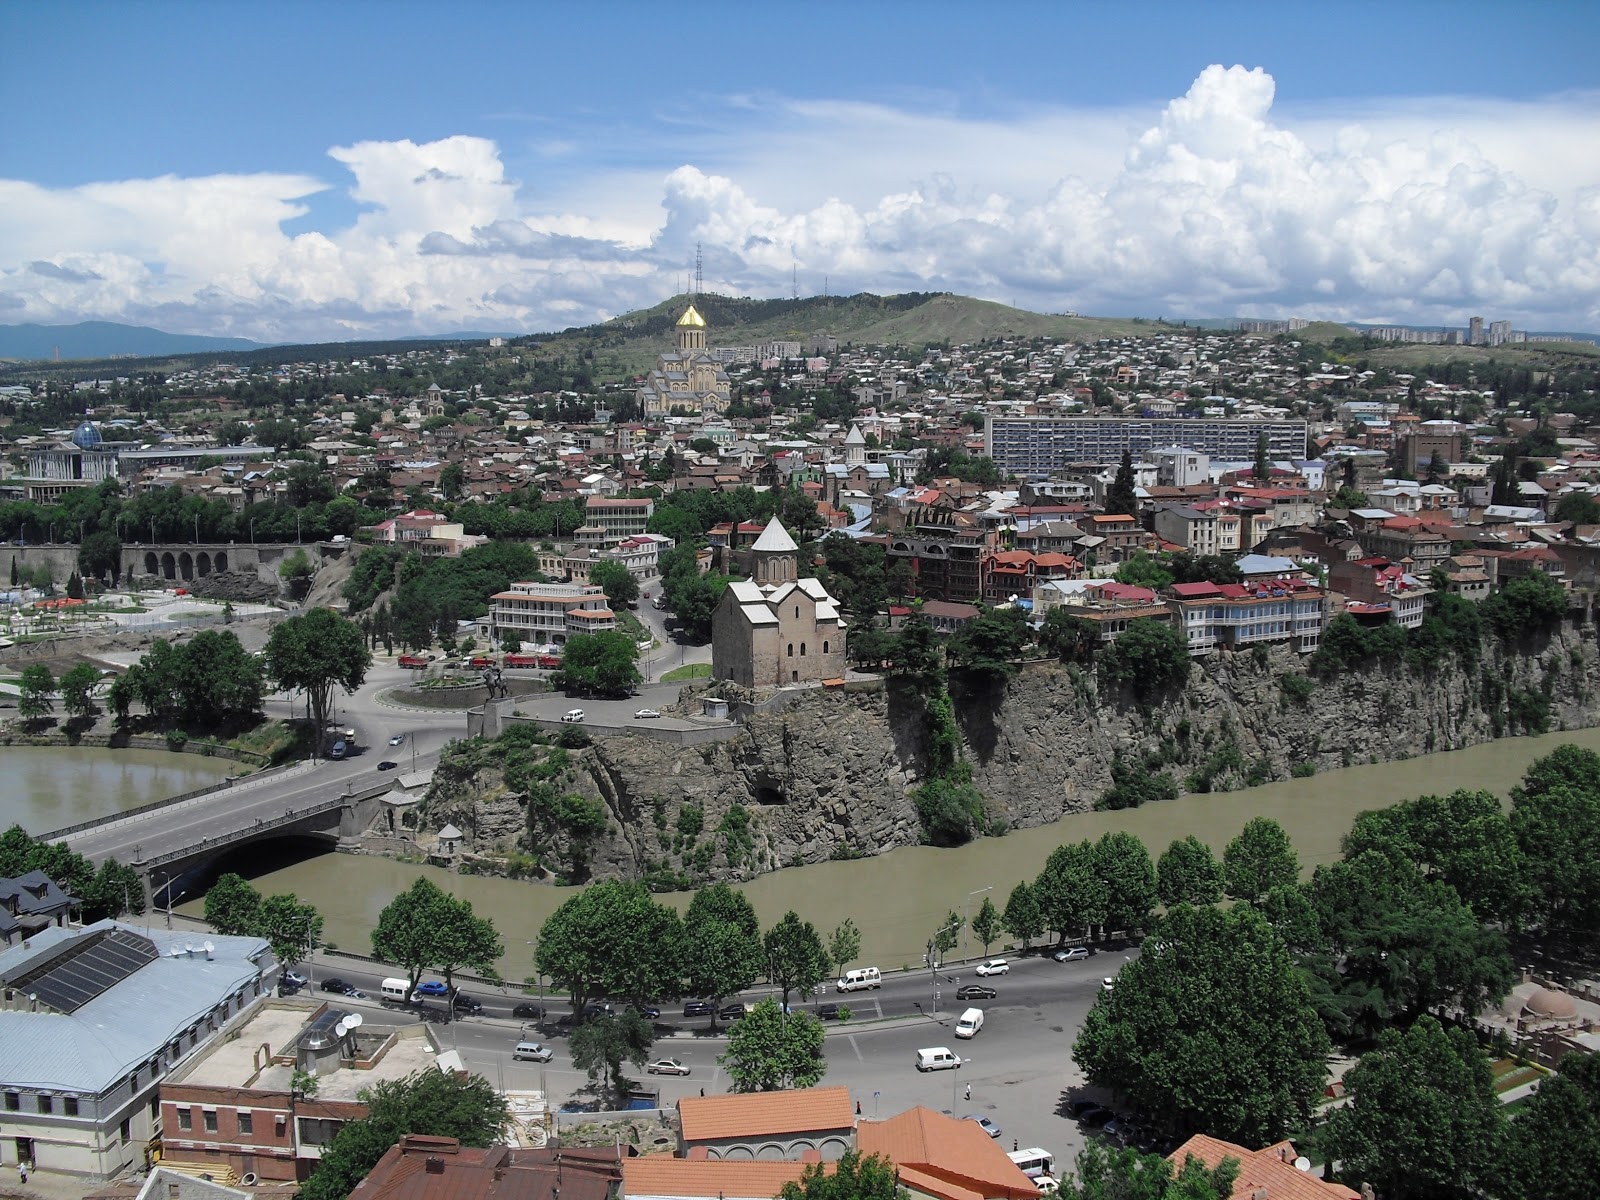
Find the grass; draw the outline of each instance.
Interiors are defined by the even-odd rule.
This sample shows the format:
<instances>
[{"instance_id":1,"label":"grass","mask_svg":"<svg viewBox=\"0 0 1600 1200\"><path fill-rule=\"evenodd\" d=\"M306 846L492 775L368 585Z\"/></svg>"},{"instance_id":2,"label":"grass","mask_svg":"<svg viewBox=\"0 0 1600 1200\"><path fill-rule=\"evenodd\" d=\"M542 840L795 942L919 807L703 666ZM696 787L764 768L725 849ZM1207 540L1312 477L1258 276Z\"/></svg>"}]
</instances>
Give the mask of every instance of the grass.
<instances>
[{"instance_id":1,"label":"grass","mask_svg":"<svg viewBox=\"0 0 1600 1200\"><path fill-rule=\"evenodd\" d=\"M1502 1058L1491 1064L1494 1090L1498 1095L1536 1081L1544 1077L1546 1073L1542 1068L1529 1064L1520 1064L1511 1059Z\"/></svg>"},{"instance_id":2,"label":"grass","mask_svg":"<svg viewBox=\"0 0 1600 1200\"><path fill-rule=\"evenodd\" d=\"M695 663L675 668L663 673L660 677L660 682L665 683L682 682L698 678L709 678L711 674L711 666L707 663Z\"/></svg>"}]
</instances>

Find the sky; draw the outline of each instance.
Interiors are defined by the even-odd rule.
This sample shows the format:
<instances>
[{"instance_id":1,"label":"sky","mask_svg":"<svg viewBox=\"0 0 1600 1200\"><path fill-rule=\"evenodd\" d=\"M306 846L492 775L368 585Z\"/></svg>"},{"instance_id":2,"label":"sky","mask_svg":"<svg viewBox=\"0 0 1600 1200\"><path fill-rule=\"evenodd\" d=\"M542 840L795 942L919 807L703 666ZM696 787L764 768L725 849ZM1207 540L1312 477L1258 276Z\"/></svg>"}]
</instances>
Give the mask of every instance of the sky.
<instances>
[{"instance_id":1,"label":"sky","mask_svg":"<svg viewBox=\"0 0 1600 1200\"><path fill-rule=\"evenodd\" d=\"M323 341L461 331L543 333L655 304L691 287L698 246L706 291L754 297L948 290L1044 312L1179 318L1241 315L1460 326L1473 314L1532 330L1600 330L1600 3L1167 3L897 2L493 3L0 0L0 324L100 319L268 341Z\"/></svg>"}]
</instances>

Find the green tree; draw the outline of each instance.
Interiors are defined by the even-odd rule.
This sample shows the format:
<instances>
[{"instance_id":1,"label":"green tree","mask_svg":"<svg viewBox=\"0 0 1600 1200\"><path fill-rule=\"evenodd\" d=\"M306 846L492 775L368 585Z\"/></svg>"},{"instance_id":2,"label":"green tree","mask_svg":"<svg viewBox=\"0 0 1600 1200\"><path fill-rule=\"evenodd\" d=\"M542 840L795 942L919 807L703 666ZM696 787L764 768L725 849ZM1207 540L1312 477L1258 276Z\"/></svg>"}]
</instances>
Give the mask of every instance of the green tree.
<instances>
[{"instance_id":1,"label":"green tree","mask_svg":"<svg viewBox=\"0 0 1600 1200\"><path fill-rule=\"evenodd\" d=\"M1037 901L1043 926L1057 932L1059 942L1085 934L1088 926L1104 921L1106 912L1106 889L1098 874L1098 865L1094 845L1086 840L1075 844L1063 844L1051 852L1033 885L1033 894Z\"/></svg>"},{"instance_id":2,"label":"green tree","mask_svg":"<svg viewBox=\"0 0 1600 1200\"><path fill-rule=\"evenodd\" d=\"M1340 1176L1354 1184L1369 1183L1387 1200L1426 1200L1480 1197L1493 1177L1504 1128L1488 1062L1468 1030L1444 1028L1432 1016L1423 1016L1407 1030L1391 1030L1344 1078L1351 1100L1329 1116L1325 1139L1330 1157L1341 1160Z\"/></svg>"},{"instance_id":3,"label":"green tree","mask_svg":"<svg viewBox=\"0 0 1600 1200\"><path fill-rule=\"evenodd\" d=\"M1230 841L1224 850L1222 866L1226 890L1232 898L1256 905L1275 886L1294 883L1298 879L1299 864L1291 842L1281 825L1270 818L1256 817L1247 822L1240 834Z\"/></svg>"},{"instance_id":4,"label":"green tree","mask_svg":"<svg viewBox=\"0 0 1600 1200\"><path fill-rule=\"evenodd\" d=\"M1500 1164L1498 1187L1490 1189L1503 1200L1590 1200L1600 1176L1600 1054L1573 1052L1561 1059L1559 1074L1545 1079L1510 1123Z\"/></svg>"},{"instance_id":5,"label":"green tree","mask_svg":"<svg viewBox=\"0 0 1600 1200\"><path fill-rule=\"evenodd\" d=\"M66 587L66 595L71 599L82 600L86 597L83 582L77 571L73 570L69 575Z\"/></svg>"},{"instance_id":6,"label":"green tree","mask_svg":"<svg viewBox=\"0 0 1600 1200\"><path fill-rule=\"evenodd\" d=\"M99 680L99 672L87 663L80 663L67 671L61 678L59 686L64 708L70 717L79 718L86 716L95 711L92 693Z\"/></svg>"},{"instance_id":7,"label":"green tree","mask_svg":"<svg viewBox=\"0 0 1600 1200\"><path fill-rule=\"evenodd\" d=\"M1510 824L1526 866L1531 914L1553 932L1580 935L1600 928L1600 754L1568 744L1532 764L1514 795Z\"/></svg>"},{"instance_id":8,"label":"green tree","mask_svg":"<svg viewBox=\"0 0 1600 1200\"><path fill-rule=\"evenodd\" d=\"M504 952L504 946L491 918L475 915L472 902L441 892L437 905L429 965L443 975L447 986L454 989L453 975L464 967L485 976L494 974L494 964Z\"/></svg>"},{"instance_id":9,"label":"green tree","mask_svg":"<svg viewBox=\"0 0 1600 1200\"><path fill-rule=\"evenodd\" d=\"M791 910L773 927L764 934L762 944L768 980L781 990L784 1008L788 1009L790 993L798 991L802 999L808 999L827 976L829 964L827 954L820 937L810 922L803 921Z\"/></svg>"},{"instance_id":10,"label":"green tree","mask_svg":"<svg viewBox=\"0 0 1600 1200\"><path fill-rule=\"evenodd\" d=\"M1074 1174L1064 1177L1057 1194L1065 1200L1230 1200L1240 1164L1236 1158L1226 1158L1213 1171L1191 1153L1175 1174L1172 1164L1159 1155L1143 1155L1131 1147L1118 1149L1103 1139L1090 1139L1076 1159Z\"/></svg>"},{"instance_id":11,"label":"green tree","mask_svg":"<svg viewBox=\"0 0 1600 1200\"><path fill-rule=\"evenodd\" d=\"M506 1101L484 1076L427 1069L397 1080L382 1080L360 1094L368 1106L368 1116L345 1123L323 1153L314 1173L301 1189L302 1200L345 1200L391 1147L407 1134L455 1138L465 1146L486 1147L495 1144L510 1119Z\"/></svg>"},{"instance_id":12,"label":"green tree","mask_svg":"<svg viewBox=\"0 0 1600 1200\"><path fill-rule=\"evenodd\" d=\"M441 470L439 478L440 491L447 500L458 500L463 493L466 481L465 470L460 462L452 462L445 465Z\"/></svg>"},{"instance_id":13,"label":"green tree","mask_svg":"<svg viewBox=\"0 0 1600 1200\"><path fill-rule=\"evenodd\" d=\"M814 1087L826 1072L823 1025L817 1018L806 1012L787 1013L775 1000L768 998L759 1002L731 1029L726 1050L718 1059L733 1081L733 1090L740 1092L769 1091Z\"/></svg>"},{"instance_id":14,"label":"green tree","mask_svg":"<svg viewBox=\"0 0 1600 1200\"><path fill-rule=\"evenodd\" d=\"M806 1165L798 1182L785 1182L779 1195L779 1200L909 1200L911 1194L898 1183L898 1172L891 1161L878 1155L864 1157L854 1149L845 1151L830 1171L822 1162Z\"/></svg>"},{"instance_id":15,"label":"green tree","mask_svg":"<svg viewBox=\"0 0 1600 1200\"><path fill-rule=\"evenodd\" d=\"M576 635L568 639L563 652L561 669L553 678L554 685L570 694L618 697L629 695L643 679L635 665L639 652L633 640L619 629L591 634Z\"/></svg>"},{"instance_id":16,"label":"green tree","mask_svg":"<svg viewBox=\"0 0 1600 1200\"><path fill-rule=\"evenodd\" d=\"M1143 550L1138 550L1119 565L1115 578L1117 582L1158 591L1174 583L1174 574L1164 563Z\"/></svg>"},{"instance_id":17,"label":"green tree","mask_svg":"<svg viewBox=\"0 0 1600 1200\"><path fill-rule=\"evenodd\" d=\"M1170 908L1184 902L1197 907L1218 903L1223 896L1223 871L1210 848L1192 834L1172 842L1157 862L1157 894L1163 905Z\"/></svg>"},{"instance_id":18,"label":"green tree","mask_svg":"<svg viewBox=\"0 0 1600 1200\"><path fill-rule=\"evenodd\" d=\"M536 959L538 969L570 992L575 1013L582 1013L597 996L616 995L637 999L677 996L681 990L683 932L675 911L658 904L640 881L607 880L588 886L564 902L540 928Z\"/></svg>"},{"instance_id":19,"label":"green tree","mask_svg":"<svg viewBox=\"0 0 1600 1200\"><path fill-rule=\"evenodd\" d=\"M591 1085L601 1089L610 1097L610 1107L621 1108L631 1088L623 1067L628 1063L641 1070L648 1060L654 1038L653 1030L637 1010L629 1007L616 1014L603 1014L578 1026L571 1034L569 1041L574 1066L587 1073Z\"/></svg>"},{"instance_id":20,"label":"green tree","mask_svg":"<svg viewBox=\"0 0 1600 1200\"><path fill-rule=\"evenodd\" d=\"M257 932L260 909L263 901L260 892L241 876L235 873L226 873L217 879L205 895L204 920L219 933L226 935L248 935Z\"/></svg>"},{"instance_id":21,"label":"green tree","mask_svg":"<svg viewBox=\"0 0 1600 1200\"><path fill-rule=\"evenodd\" d=\"M619 611L636 605L640 592L638 582L626 566L619 562L601 561L589 570L589 583L602 588L612 609Z\"/></svg>"},{"instance_id":22,"label":"green tree","mask_svg":"<svg viewBox=\"0 0 1600 1200\"><path fill-rule=\"evenodd\" d=\"M98 530L87 535L80 544L78 556L78 566L86 577L115 580L120 573L121 557L121 544L116 534L106 530Z\"/></svg>"},{"instance_id":23,"label":"green tree","mask_svg":"<svg viewBox=\"0 0 1600 1200\"><path fill-rule=\"evenodd\" d=\"M358 625L326 609L316 608L302 616L292 617L273 628L265 650L266 670L282 689L302 689L307 696L316 735L314 745L320 746L320 733L326 726L333 689L337 686L350 693L360 688L372 659Z\"/></svg>"},{"instance_id":24,"label":"green tree","mask_svg":"<svg viewBox=\"0 0 1600 1200\"><path fill-rule=\"evenodd\" d=\"M1271 463L1268 437L1264 431L1257 436L1253 473L1254 478L1259 481L1265 481L1271 478Z\"/></svg>"},{"instance_id":25,"label":"green tree","mask_svg":"<svg viewBox=\"0 0 1600 1200\"><path fill-rule=\"evenodd\" d=\"M1558 501L1553 514L1555 520L1584 526L1600 524L1600 501L1588 492L1571 492Z\"/></svg>"},{"instance_id":26,"label":"green tree","mask_svg":"<svg viewBox=\"0 0 1600 1200\"><path fill-rule=\"evenodd\" d=\"M380 912L377 925L370 933L373 956L383 961L396 963L407 971L408 978L408 995L415 991L423 971L434 962L438 948L438 922L448 916L452 909L451 898L429 879L419 877L407 890L399 894Z\"/></svg>"},{"instance_id":27,"label":"green tree","mask_svg":"<svg viewBox=\"0 0 1600 1200\"><path fill-rule=\"evenodd\" d=\"M947 652L951 662L991 682L1000 682L1015 673L1020 658L1030 636L1026 613L1014 606L1002 609L986 609L950 637L947 643Z\"/></svg>"},{"instance_id":28,"label":"green tree","mask_svg":"<svg viewBox=\"0 0 1600 1200\"><path fill-rule=\"evenodd\" d=\"M860 954L861 944L861 933L852 919L846 917L833 931L828 938L827 953L833 970L842 975L848 968L848 963L852 961Z\"/></svg>"},{"instance_id":29,"label":"green tree","mask_svg":"<svg viewBox=\"0 0 1600 1200\"><path fill-rule=\"evenodd\" d=\"M283 964L293 964L305 960L322 941L323 919L313 905L299 901L292 892L270 895L260 902L252 931L268 940L277 959Z\"/></svg>"},{"instance_id":30,"label":"green tree","mask_svg":"<svg viewBox=\"0 0 1600 1200\"><path fill-rule=\"evenodd\" d=\"M53 696L56 689L55 679L49 668L43 664L35 663L22 670L19 682L18 713L25 720L35 720L52 712L54 708Z\"/></svg>"},{"instance_id":31,"label":"green tree","mask_svg":"<svg viewBox=\"0 0 1600 1200\"><path fill-rule=\"evenodd\" d=\"M1265 1145L1303 1124L1326 1075L1327 1036L1309 1000L1306 985L1283 945L1260 915L1245 906L1227 910L1179 905L1165 919L1140 956L1122 968L1113 990L1100 994L1074 1044L1074 1056L1092 1084L1116 1092L1141 1110L1168 1114L1179 1128L1201 1128L1220 1138Z\"/></svg>"},{"instance_id":32,"label":"green tree","mask_svg":"<svg viewBox=\"0 0 1600 1200\"><path fill-rule=\"evenodd\" d=\"M1024 951L1028 948L1032 940L1043 935L1045 926L1037 897L1033 889L1025 880L1015 885L1008 898L1004 909L1003 920L1004 928L1021 941Z\"/></svg>"},{"instance_id":33,"label":"green tree","mask_svg":"<svg viewBox=\"0 0 1600 1200\"><path fill-rule=\"evenodd\" d=\"M711 1024L715 1029L721 999L749 988L762 973L763 953L758 919L748 899L723 881L695 892L684 918L683 967L687 992L712 999Z\"/></svg>"},{"instance_id":34,"label":"green tree","mask_svg":"<svg viewBox=\"0 0 1600 1200\"><path fill-rule=\"evenodd\" d=\"M1092 861L1097 881L1103 889L1104 898L1102 920L1107 931L1133 931L1146 929L1157 900L1156 875L1147 849L1141 839L1125 830L1105 833L1095 844Z\"/></svg>"},{"instance_id":35,"label":"green tree","mask_svg":"<svg viewBox=\"0 0 1600 1200\"><path fill-rule=\"evenodd\" d=\"M1163 621L1142 619L1134 621L1100 657L1099 672L1102 679L1116 685L1127 686L1141 703L1148 703L1166 690L1182 685L1188 677L1190 666L1187 640L1183 630Z\"/></svg>"},{"instance_id":36,"label":"green tree","mask_svg":"<svg viewBox=\"0 0 1600 1200\"><path fill-rule=\"evenodd\" d=\"M1092 660L1095 651L1099 644L1099 630L1094 622L1072 615L1061 606L1049 610L1041 624L1038 636L1041 648L1066 663L1086 663Z\"/></svg>"},{"instance_id":37,"label":"green tree","mask_svg":"<svg viewBox=\"0 0 1600 1200\"><path fill-rule=\"evenodd\" d=\"M1119 466L1105 497L1105 511L1109 514L1137 515L1138 509L1135 473L1133 468L1131 452L1124 449Z\"/></svg>"},{"instance_id":38,"label":"green tree","mask_svg":"<svg viewBox=\"0 0 1600 1200\"><path fill-rule=\"evenodd\" d=\"M966 923L963 917L951 909L936 932L934 939L934 950L941 959L958 945Z\"/></svg>"},{"instance_id":39,"label":"green tree","mask_svg":"<svg viewBox=\"0 0 1600 1200\"><path fill-rule=\"evenodd\" d=\"M982 942L984 956L988 956L990 945L998 939L1002 930L1001 915L989 896L985 896L978 912L973 918L971 924L972 932Z\"/></svg>"}]
</instances>

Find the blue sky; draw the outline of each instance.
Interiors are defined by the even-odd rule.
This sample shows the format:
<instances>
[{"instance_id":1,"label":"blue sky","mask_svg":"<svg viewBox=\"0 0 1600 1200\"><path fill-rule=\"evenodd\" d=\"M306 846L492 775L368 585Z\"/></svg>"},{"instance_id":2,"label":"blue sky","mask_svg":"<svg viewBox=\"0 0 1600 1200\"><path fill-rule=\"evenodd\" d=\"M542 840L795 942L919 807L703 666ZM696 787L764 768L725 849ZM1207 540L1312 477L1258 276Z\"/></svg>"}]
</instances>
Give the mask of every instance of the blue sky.
<instances>
[{"instance_id":1,"label":"blue sky","mask_svg":"<svg viewBox=\"0 0 1600 1200\"><path fill-rule=\"evenodd\" d=\"M1453 324L1476 312L1535 328L1600 328L1600 82L1594 54L1600 7L1592 4L1143 4L1033 4L464 4L0 3L0 35L14 51L0 80L0 212L0 322L112 319L281 341L471 329L541 330L610 315L674 293L703 245L709 289L755 295L829 291L954 290L1042 310L1155 315L1299 315Z\"/></svg>"}]
</instances>

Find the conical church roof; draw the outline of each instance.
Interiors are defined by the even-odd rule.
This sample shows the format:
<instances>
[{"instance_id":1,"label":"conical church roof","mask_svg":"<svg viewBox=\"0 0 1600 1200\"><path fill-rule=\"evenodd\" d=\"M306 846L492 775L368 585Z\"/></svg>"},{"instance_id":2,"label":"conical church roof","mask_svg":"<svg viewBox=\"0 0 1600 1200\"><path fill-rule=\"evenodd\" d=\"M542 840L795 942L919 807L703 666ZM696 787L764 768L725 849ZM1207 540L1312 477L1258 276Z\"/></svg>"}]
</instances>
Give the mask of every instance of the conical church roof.
<instances>
[{"instance_id":1,"label":"conical church roof","mask_svg":"<svg viewBox=\"0 0 1600 1200\"><path fill-rule=\"evenodd\" d=\"M752 547L753 551L770 553L789 552L796 552L799 548L786 530L778 517L774 516Z\"/></svg>"},{"instance_id":2,"label":"conical church roof","mask_svg":"<svg viewBox=\"0 0 1600 1200\"><path fill-rule=\"evenodd\" d=\"M706 327L706 321L698 312L692 303L676 324L680 327Z\"/></svg>"},{"instance_id":3,"label":"conical church roof","mask_svg":"<svg viewBox=\"0 0 1600 1200\"><path fill-rule=\"evenodd\" d=\"M852 424L844 442L846 446L855 445L865 445L865 439L859 429L858 425Z\"/></svg>"}]
</instances>

